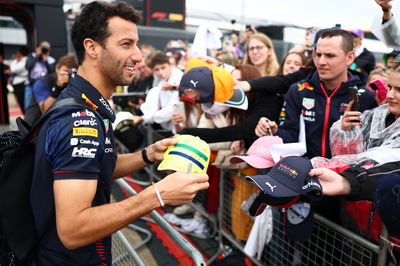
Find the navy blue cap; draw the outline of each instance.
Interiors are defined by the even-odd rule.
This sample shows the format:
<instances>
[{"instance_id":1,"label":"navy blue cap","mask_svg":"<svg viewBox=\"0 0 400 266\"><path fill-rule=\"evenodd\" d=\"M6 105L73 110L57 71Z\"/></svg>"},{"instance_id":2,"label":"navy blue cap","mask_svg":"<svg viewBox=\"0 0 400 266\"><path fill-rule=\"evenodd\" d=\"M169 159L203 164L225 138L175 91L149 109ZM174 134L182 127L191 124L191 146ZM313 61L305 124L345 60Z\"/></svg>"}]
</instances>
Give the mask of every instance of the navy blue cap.
<instances>
[{"instance_id":1,"label":"navy blue cap","mask_svg":"<svg viewBox=\"0 0 400 266\"><path fill-rule=\"evenodd\" d=\"M186 73L182 76L179 87L179 96L182 96L184 91L189 88L196 90L200 94L200 98L195 102L202 103L207 103L214 102L214 96L215 88L211 69L207 67L196 67L191 69Z\"/></svg>"},{"instance_id":2,"label":"navy blue cap","mask_svg":"<svg viewBox=\"0 0 400 266\"><path fill-rule=\"evenodd\" d=\"M268 205L279 208L285 208L290 206L297 202L297 201L299 197L300 196L275 198L261 192L254 200L251 205L249 209L249 214L252 216L257 216L261 214L267 206Z\"/></svg>"},{"instance_id":3,"label":"navy blue cap","mask_svg":"<svg viewBox=\"0 0 400 266\"><path fill-rule=\"evenodd\" d=\"M285 212L284 228L286 236L291 240L298 241L302 242L310 239L313 231L313 221L314 209L311 203L307 197L301 196L297 203L294 204L286 209Z\"/></svg>"},{"instance_id":4,"label":"navy blue cap","mask_svg":"<svg viewBox=\"0 0 400 266\"><path fill-rule=\"evenodd\" d=\"M280 161L269 171L267 175L247 176L246 179L253 181L264 193L276 198L287 197L291 197L299 195L307 195L313 200L318 200L322 199L322 187L318 179L314 177L310 177L308 174L313 167L309 159L297 156L290 156L284 158Z\"/></svg>"},{"instance_id":5,"label":"navy blue cap","mask_svg":"<svg viewBox=\"0 0 400 266\"><path fill-rule=\"evenodd\" d=\"M377 189L375 195L376 208L378 213L387 229L389 233L393 236L400 236L400 174L388 174L380 178L377 184Z\"/></svg>"}]
</instances>

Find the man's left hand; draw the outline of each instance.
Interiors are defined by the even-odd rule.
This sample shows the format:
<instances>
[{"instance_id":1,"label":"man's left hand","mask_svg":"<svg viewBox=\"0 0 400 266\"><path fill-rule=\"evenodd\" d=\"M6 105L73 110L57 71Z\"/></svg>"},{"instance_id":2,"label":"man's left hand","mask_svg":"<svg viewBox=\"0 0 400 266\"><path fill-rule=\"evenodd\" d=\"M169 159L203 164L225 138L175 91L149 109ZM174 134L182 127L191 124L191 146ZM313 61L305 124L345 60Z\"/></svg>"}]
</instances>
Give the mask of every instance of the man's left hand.
<instances>
[{"instance_id":1,"label":"man's left hand","mask_svg":"<svg viewBox=\"0 0 400 266\"><path fill-rule=\"evenodd\" d=\"M178 138L174 137L172 138L168 138L158 141L155 143L148 146L146 150L147 150L147 156L149 160L153 162L161 160L163 160L163 157L164 153L168 147L176 144L179 142Z\"/></svg>"}]
</instances>

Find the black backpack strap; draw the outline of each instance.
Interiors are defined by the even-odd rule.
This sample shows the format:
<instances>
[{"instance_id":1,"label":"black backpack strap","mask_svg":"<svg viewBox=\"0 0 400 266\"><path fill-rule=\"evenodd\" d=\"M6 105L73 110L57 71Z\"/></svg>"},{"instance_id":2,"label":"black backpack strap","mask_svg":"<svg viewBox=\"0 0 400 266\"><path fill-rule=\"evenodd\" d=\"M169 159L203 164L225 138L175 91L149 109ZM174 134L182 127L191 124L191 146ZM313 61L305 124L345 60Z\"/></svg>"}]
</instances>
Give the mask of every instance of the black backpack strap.
<instances>
[{"instance_id":1,"label":"black backpack strap","mask_svg":"<svg viewBox=\"0 0 400 266\"><path fill-rule=\"evenodd\" d=\"M102 119L103 119L101 115L95 110L90 106L88 105L84 99L71 98L67 98L55 102L49 109L47 109L45 113L43 113L39 120L35 123L29 131L29 132L24 138L23 144L24 143L28 141L29 141L34 137L36 133L40 128L43 123L47 120L54 111L64 106L79 106L83 107L88 108L98 117ZM103 123L101 123L103 127L104 130L104 126Z\"/></svg>"}]
</instances>

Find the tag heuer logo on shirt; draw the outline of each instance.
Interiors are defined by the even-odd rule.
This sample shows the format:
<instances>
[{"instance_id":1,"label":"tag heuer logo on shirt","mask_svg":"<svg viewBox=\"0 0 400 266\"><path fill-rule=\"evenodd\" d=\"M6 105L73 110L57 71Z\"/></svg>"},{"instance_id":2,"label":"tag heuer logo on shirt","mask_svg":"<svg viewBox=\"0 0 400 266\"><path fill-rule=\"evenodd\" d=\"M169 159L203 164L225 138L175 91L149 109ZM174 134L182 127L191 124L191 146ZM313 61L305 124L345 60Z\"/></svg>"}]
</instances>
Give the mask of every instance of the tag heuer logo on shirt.
<instances>
[{"instance_id":1,"label":"tag heuer logo on shirt","mask_svg":"<svg viewBox=\"0 0 400 266\"><path fill-rule=\"evenodd\" d=\"M305 108L309 110L310 109L314 108L315 104L315 99L307 98L303 98L303 102L302 104Z\"/></svg>"},{"instance_id":2,"label":"tag heuer logo on shirt","mask_svg":"<svg viewBox=\"0 0 400 266\"><path fill-rule=\"evenodd\" d=\"M78 127L80 128L73 128L73 136L87 136L98 137L98 130L94 128L82 127Z\"/></svg>"}]
</instances>

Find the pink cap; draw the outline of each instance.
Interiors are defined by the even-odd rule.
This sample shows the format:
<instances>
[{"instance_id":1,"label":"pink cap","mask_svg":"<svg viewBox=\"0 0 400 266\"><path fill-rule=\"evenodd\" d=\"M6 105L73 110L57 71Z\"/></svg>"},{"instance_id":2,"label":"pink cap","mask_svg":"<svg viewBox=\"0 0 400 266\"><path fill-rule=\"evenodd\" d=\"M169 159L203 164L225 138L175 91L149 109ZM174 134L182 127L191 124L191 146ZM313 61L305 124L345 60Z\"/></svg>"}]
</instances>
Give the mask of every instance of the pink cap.
<instances>
[{"instance_id":1,"label":"pink cap","mask_svg":"<svg viewBox=\"0 0 400 266\"><path fill-rule=\"evenodd\" d=\"M271 154L271 149L273 144L284 144L281 138L277 136L264 136L257 139L251 146L248 150L246 154L231 157L230 162L233 163L240 163L244 161L254 168L268 168L274 166L275 164Z\"/></svg>"}]
</instances>

